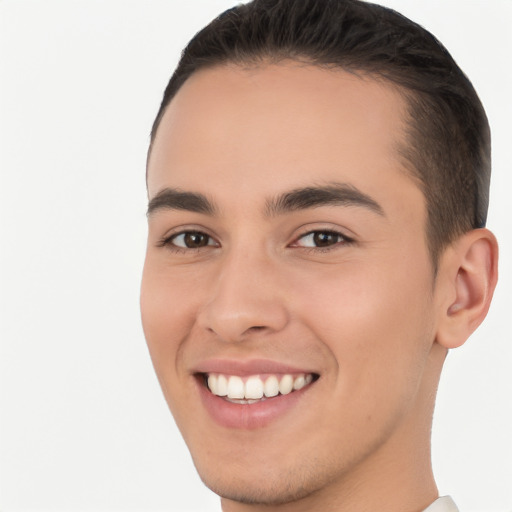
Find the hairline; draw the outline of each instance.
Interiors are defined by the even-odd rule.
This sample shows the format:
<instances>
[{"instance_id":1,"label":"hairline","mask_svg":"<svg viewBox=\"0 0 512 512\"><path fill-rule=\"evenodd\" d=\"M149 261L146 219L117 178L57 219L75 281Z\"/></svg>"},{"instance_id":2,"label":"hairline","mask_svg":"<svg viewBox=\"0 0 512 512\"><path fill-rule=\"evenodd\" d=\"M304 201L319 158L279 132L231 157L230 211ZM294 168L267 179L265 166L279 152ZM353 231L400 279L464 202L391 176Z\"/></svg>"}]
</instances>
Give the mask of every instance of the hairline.
<instances>
[{"instance_id":1,"label":"hairline","mask_svg":"<svg viewBox=\"0 0 512 512\"><path fill-rule=\"evenodd\" d=\"M257 69L272 65L282 65L287 62L306 67L313 67L335 72L340 71L352 74L356 77L361 79L366 78L383 84L396 92L403 102L404 107L401 113L402 130L400 139L396 141L394 148L398 161L402 164L400 169L419 189L424 199L425 209L425 219L424 234L434 274L436 275L441 254L448 244L436 246L431 234L432 229L427 192L428 188L420 170L412 155L421 143L413 132L417 124L413 116L414 102L421 100L422 92L409 88L378 71L365 69L364 66L344 66L334 63L317 62L310 57L302 55L292 56L288 55L284 54L255 55L237 59L226 59L222 61L204 64L198 67L182 80L165 106L159 113L153 125L146 161L146 185L148 177L150 157L155 139L162 120L169 107L181 89L190 78L203 71L233 67L245 70Z\"/></svg>"}]
</instances>

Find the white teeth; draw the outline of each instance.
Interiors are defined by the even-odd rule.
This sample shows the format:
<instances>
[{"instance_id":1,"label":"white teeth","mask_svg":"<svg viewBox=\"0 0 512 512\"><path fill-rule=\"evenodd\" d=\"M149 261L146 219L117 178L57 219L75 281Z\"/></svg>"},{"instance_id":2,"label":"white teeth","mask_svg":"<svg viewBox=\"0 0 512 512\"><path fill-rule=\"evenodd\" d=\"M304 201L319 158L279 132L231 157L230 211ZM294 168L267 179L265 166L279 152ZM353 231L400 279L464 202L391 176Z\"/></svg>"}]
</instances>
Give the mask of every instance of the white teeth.
<instances>
[{"instance_id":1,"label":"white teeth","mask_svg":"<svg viewBox=\"0 0 512 512\"><path fill-rule=\"evenodd\" d=\"M258 376L253 376L248 379L245 384L245 398L250 399L259 399L263 397L264 386L262 381Z\"/></svg>"},{"instance_id":2,"label":"white teeth","mask_svg":"<svg viewBox=\"0 0 512 512\"><path fill-rule=\"evenodd\" d=\"M228 398L233 399L243 399L245 395L245 388L243 380L237 376L230 376L227 385L227 394Z\"/></svg>"},{"instance_id":3,"label":"white teeth","mask_svg":"<svg viewBox=\"0 0 512 512\"><path fill-rule=\"evenodd\" d=\"M303 388L306 384L305 376L301 375L294 380L293 387L294 390L299 390Z\"/></svg>"},{"instance_id":4,"label":"white teeth","mask_svg":"<svg viewBox=\"0 0 512 512\"><path fill-rule=\"evenodd\" d=\"M292 391L293 387L293 377L288 374L283 376L279 384L279 390L282 395L284 395L288 394Z\"/></svg>"},{"instance_id":5,"label":"white teeth","mask_svg":"<svg viewBox=\"0 0 512 512\"><path fill-rule=\"evenodd\" d=\"M275 375L270 375L264 380L258 375L249 376L245 382L240 376L228 376L220 374L209 374L207 378L207 385L211 392L216 395L222 397L226 397L229 401L233 400L237 403L254 403L262 399L274 397L279 394L286 395L294 391L300 390L313 381L313 374L302 374L298 375L294 378L291 374L285 374L280 379Z\"/></svg>"},{"instance_id":6,"label":"white teeth","mask_svg":"<svg viewBox=\"0 0 512 512\"><path fill-rule=\"evenodd\" d=\"M271 376L265 381L264 388L264 393L266 397L273 397L278 395L279 391L279 382L276 376Z\"/></svg>"},{"instance_id":7,"label":"white teeth","mask_svg":"<svg viewBox=\"0 0 512 512\"><path fill-rule=\"evenodd\" d=\"M219 396L227 396L228 392L228 383L227 378L223 375L219 375L216 383L217 387L216 391L214 393Z\"/></svg>"},{"instance_id":8,"label":"white teeth","mask_svg":"<svg viewBox=\"0 0 512 512\"><path fill-rule=\"evenodd\" d=\"M210 376L209 374L207 381L208 387L212 392L212 393L217 395L217 383L218 379L216 375L211 374Z\"/></svg>"}]
</instances>

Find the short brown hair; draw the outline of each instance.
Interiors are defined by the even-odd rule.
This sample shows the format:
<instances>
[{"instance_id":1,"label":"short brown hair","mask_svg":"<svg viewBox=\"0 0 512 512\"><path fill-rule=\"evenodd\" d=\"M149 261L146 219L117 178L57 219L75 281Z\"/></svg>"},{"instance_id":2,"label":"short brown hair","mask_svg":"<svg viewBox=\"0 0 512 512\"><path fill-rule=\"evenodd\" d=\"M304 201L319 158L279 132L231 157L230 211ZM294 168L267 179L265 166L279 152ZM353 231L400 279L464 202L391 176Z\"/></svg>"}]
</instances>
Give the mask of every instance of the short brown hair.
<instances>
[{"instance_id":1,"label":"short brown hair","mask_svg":"<svg viewBox=\"0 0 512 512\"><path fill-rule=\"evenodd\" d=\"M404 95L408 104L407 143L399 150L412 176L416 179L426 198L428 217L426 236L434 267L443 248L463 233L485 225L489 198L490 166L490 131L485 111L471 83L441 43L425 29L391 9L358 0L256 0L227 10L198 33L185 48L178 66L168 84L151 133L151 143L167 106L185 81L198 69L230 63L247 65L291 59L329 68L339 68L356 73L363 73L395 84Z\"/></svg>"}]
</instances>

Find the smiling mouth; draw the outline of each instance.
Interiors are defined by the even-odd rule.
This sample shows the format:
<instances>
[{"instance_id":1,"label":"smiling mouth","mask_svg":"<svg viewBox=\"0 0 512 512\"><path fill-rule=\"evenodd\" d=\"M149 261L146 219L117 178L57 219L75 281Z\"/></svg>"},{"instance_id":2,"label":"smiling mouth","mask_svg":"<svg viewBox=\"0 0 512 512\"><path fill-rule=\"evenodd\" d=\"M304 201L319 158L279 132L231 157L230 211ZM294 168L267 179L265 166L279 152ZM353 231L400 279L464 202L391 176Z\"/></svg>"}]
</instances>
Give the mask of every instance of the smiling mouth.
<instances>
[{"instance_id":1,"label":"smiling mouth","mask_svg":"<svg viewBox=\"0 0 512 512\"><path fill-rule=\"evenodd\" d=\"M283 395L287 395L296 391L302 390L318 379L319 375L311 373L288 374L278 375L278 374L238 376L213 373L203 373L202 377L205 385L212 394L222 398L229 402L237 404L252 404L257 403Z\"/></svg>"}]
</instances>

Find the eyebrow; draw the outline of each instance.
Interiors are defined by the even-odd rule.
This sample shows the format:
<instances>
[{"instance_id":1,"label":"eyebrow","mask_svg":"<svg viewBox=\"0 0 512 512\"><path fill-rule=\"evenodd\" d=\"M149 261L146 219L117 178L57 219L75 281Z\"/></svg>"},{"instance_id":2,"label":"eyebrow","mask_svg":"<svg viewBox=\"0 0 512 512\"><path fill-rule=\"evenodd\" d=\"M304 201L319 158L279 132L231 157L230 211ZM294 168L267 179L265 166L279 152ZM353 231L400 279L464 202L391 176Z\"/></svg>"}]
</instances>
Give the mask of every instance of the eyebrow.
<instances>
[{"instance_id":1,"label":"eyebrow","mask_svg":"<svg viewBox=\"0 0 512 512\"><path fill-rule=\"evenodd\" d=\"M149 201L147 213L148 216L159 210L181 210L211 215L215 215L216 209L213 203L205 196L199 193L187 192L176 189L166 188L159 192Z\"/></svg>"},{"instance_id":2,"label":"eyebrow","mask_svg":"<svg viewBox=\"0 0 512 512\"><path fill-rule=\"evenodd\" d=\"M380 215L385 216L384 211L378 202L352 185L340 183L336 183L325 186L298 188L267 201L266 208L266 214L269 216L274 216L294 211L330 205L345 206L353 206L362 207Z\"/></svg>"},{"instance_id":3,"label":"eyebrow","mask_svg":"<svg viewBox=\"0 0 512 512\"><path fill-rule=\"evenodd\" d=\"M330 205L345 206L356 206L365 208L380 215L385 216L383 209L375 200L352 185L335 183L330 185L298 188L285 193L266 201L265 216L275 216L295 211ZM217 208L206 196L200 193L182 191L178 189L166 188L159 192L149 201L147 213L148 216L159 210L180 210L194 212L214 216L217 212Z\"/></svg>"}]
</instances>

